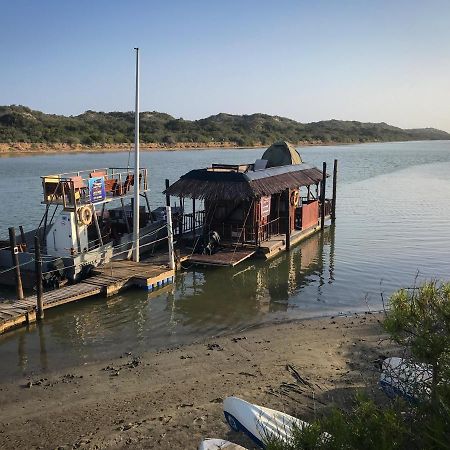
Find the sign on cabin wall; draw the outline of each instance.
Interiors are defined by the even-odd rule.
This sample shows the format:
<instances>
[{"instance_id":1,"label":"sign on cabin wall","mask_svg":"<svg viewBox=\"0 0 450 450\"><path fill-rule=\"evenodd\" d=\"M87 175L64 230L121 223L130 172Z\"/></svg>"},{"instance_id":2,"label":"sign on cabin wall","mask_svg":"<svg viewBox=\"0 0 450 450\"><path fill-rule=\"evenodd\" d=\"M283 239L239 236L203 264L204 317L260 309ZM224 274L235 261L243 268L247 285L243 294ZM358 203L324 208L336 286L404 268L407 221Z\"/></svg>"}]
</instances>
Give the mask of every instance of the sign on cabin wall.
<instances>
[{"instance_id":1,"label":"sign on cabin wall","mask_svg":"<svg viewBox=\"0 0 450 450\"><path fill-rule=\"evenodd\" d=\"M89 178L88 183L90 202L93 203L97 203L105 200L106 196L104 177L93 177L93 178Z\"/></svg>"},{"instance_id":2,"label":"sign on cabin wall","mask_svg":"<svg viewBox=\"0 0 450 450\"><path fill-rule=\"evenodd\" d=\"M267 197L261 197L260 205L261 207L261 218L264 218L270 216L271 206L271 197L269 196L265 196Z\"/></svg>"}]
</instances>

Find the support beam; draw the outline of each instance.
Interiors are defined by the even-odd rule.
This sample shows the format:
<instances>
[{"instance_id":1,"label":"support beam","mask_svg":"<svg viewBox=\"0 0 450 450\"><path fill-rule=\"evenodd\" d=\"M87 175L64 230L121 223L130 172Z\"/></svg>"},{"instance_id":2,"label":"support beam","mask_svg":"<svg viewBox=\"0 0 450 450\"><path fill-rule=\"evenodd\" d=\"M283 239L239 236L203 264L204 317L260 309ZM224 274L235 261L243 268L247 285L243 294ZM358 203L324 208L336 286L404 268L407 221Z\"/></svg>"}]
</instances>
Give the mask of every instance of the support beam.
<instances>
[{"instance_id":1,"label":"support beam","mask_svg":"<svg viewBox=\"0 0 450 450\"><path fill-rule=\"evenodd\" d=\"M291 238L290 240L291 232L291 217L290 212L291 208L290 201L290 189L286 190L287 197L286 204L287 212L286 210L287 215L287 219L286 234L285 238L286 244L286 251L290 251Z\"/></svg>"},{"instance_id":2,"label":"support beam","mask_svg":"<svg viewBox=\"0 0 450 450\"><path fill-rule=\"evenodd\" d=\"M326 181L326 162L323 162L323 170L321 186L321 230L325 229L324 228L325 220L325 201Z\"/></svg>"},{"instance_id":3,"label":"support beam","mask_svg":"<svg viewBox=\"0 0 450 450\"><path fill-rule=\"evenodd\" d=\"M40 240L38 235L35 235L34 241L35 251L35 262L36 284L36 288L37 296L36 294L37 302L37 318L40 320L44 318L43 295L42 267L42 260L41 255Z\"/></svg>"},{"instance_id":4,"label":"support beam","mask_svg":"<svg viewBox=\"0 0 450 450\"><path fill-rule=\"evenodd\" d=\"M195 249L196 233L196 207L195 198L193 198L192 201L192 206L193 224L193 237L194 247Z\"/></svg>"},{"instance_id":5,"label":"support beam","mask_svg":"<svg viewBox=\"0 0 450 450\"><path fill-rule=\"evenodd\" d=\"M19 265L18 250L16 242L15 230L13 226L8 229L9 233L9 241L10 245L12 262L14 269L17 296L18 300L22 300L24 298L23 291L21 275L20 267Z\"/></svg>"},{"instance_id":6,"label":"support beam","mask_svg":"<svg viewBox=\"0 0 450 450\"><path fill-rule=\"evenodd\" d=\"M93 218L97 233L99 242L101 247L103 247L103 239L101 233L100 227L98 222L98 218L96 212L95 206L93 204L92 207L92 212Z\"/></svg>"},{"instance_id":7,"label":"support beam","mask_svg":"<svg viewBox=\"0 0 450 450\"><path fill-rule=\"evenodd\" d=\"M333 177L333 192L332 201L331 220L334 225L336 218L336 198L337 184L337 180L338 160L336 159L334 160Z\"/></svg>"}]
</instances>

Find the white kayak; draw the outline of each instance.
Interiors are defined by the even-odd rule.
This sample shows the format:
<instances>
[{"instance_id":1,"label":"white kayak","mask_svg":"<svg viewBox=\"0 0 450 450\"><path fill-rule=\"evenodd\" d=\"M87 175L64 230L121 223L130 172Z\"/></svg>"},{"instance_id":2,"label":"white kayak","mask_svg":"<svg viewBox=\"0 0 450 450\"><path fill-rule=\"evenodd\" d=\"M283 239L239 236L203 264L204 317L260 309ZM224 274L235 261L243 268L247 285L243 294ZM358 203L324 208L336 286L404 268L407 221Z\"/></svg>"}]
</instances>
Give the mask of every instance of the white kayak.
<instances>
[{"instance_id":1,"label":"white kayak","mask_svg":"<svg viewBox=\"0 0 450 450\"><path fill-rule=\"evenodd\" d=\"M224 400L223 406L225 418L231 428L235 431L241 431L248 435L258 446L264 448L264 444L270 436L277 437L286 442L291 439L293 428L296 427L300 429L308 425L308 423L287 414L274 410L253 404L236 397L229 397Z\"/></svg>"},{"instance_id":2,"label":"white kayak","mask_svg":"<svg viewBox=\"0 0 450 450\"><path fill-rule=\"evenodd\" d=\"M198 450L219 450L217 449L224 450L248 450L243 447L239 445L232 443L232 442L220 439L209 438L202 441L199 445Z\"/></svg>"},{"instance_id":3,"label":"white kayak","mask_svg":"<svg viewBox=\"0 0 450 450\"><path fill-rule=\"evenodd\" d=\"M383 391L390 397L401 396L409 401L416 401L430 397L430 387L432 379L432 370L431 366L421 363L415 363L399 357L392 357L384 360L382 364L382 371L379 383Z\"/></svg>"}]
</instances>

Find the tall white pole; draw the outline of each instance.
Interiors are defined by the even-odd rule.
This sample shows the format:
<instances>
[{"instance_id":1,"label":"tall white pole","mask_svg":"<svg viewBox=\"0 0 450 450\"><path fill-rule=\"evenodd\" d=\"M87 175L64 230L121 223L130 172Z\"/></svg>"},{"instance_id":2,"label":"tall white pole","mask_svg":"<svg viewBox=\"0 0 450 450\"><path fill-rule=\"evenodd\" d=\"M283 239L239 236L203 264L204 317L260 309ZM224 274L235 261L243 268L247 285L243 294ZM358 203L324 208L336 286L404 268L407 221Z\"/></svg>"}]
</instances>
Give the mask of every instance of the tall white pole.
<instances>
[{"instance_id":1,"label":"tall white pole","mask_svg":"<svg viewBox=\"0 0 450 450\"><path fill-rule=\"evenodd\" d=\"M133 259L135 262L139 262L139 197L139 169L140 165L139 156L139 48L135 48L136 52L136 82L135 105L135 163L134 186L133 231L134 250L133 255Z\"/></svg>"},{"instance_id":2,"label":"tall white pole","mask_svg":"<svg viewBox=\"0 0 450 450\"><path fill-rule=\"evenodd\" d=\"M166 215L167 227L168 239L169 261L169 266L172 270L175 268L174 253L173 230L172 225L172 221L171 206L166 206Z\"/></svg>"}]
</instances>

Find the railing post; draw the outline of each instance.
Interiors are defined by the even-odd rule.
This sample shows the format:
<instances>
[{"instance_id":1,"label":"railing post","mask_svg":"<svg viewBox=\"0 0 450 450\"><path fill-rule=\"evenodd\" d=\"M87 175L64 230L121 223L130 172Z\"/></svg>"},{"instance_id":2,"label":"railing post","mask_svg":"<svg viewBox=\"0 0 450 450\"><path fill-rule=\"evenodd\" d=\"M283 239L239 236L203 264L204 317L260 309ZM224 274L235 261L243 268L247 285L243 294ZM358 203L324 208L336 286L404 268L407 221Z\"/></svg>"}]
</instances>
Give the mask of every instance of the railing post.
<instances>
[{"instance_id":1,"label":"railing post","mask_svg":"<svg viewBox=\"0 0 450 450\"><path fill-rule=\"evenodd\" d=\"M34 239L35 255L35 266L36 280L37 302L37 316L40 320L44 318L43 297L43 293L42 270L42 262L40 244L39 236L35 235Z\"/></svg>"},{"instance_id":2,"label":"railing post","mask_svg":"<svg viewBox=\"0 0 450 450\"><path fill-rule=\"evenodd\" d=\"M9 240L11 252L12 262L14 269L16 285L16 289L17 295L18 300L22 300L24 298L23 291L21 275L20 266L19 267L18 249L16 243L15 230L13 226L8 229L9 233Z\"/></svg>"},{"instance_id":3,"label":"railing post","mask_svg":"<svg viewBox=\"0 0 450 450\"><path fill-rule=\"evenodd\" d=\"M321 188L321 230L325 229L324 228L325 220L325 200L326 180L326 162L323 162L323 170Z\"/></svg>"},{"instance_id":4,"label":"railing post","mask_svg":"<svg viewBox=\"0 0 450 450\"><path fill-rule=\"evenodd\" d=\"M334 225L336 218L336 198L337 184L337 180L338 160L336 159L334 160L333 177L333 194L332 201L331 220Z\"/></svg>"}]
</instances>

